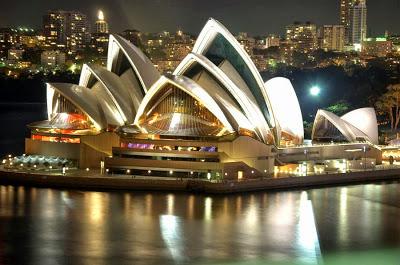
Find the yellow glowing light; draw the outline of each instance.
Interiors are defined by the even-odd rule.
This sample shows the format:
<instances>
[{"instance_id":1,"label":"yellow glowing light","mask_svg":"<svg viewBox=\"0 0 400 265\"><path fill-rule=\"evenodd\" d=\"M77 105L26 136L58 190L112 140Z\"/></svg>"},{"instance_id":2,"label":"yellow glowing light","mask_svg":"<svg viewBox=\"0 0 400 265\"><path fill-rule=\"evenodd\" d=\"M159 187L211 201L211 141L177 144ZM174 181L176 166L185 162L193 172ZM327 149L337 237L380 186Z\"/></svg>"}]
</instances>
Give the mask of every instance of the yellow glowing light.
<instances>
[{"instance_id":1,"label":"yellow glowing light","mask_svg":"<svg viewBox=\"0 0 400 265\"><path fill-rule=\"evenodd\" d=\"M104 20L104 14L102 10L99 10L98 15L98 19L100 20Z\"/></svg>"}]
</instances>

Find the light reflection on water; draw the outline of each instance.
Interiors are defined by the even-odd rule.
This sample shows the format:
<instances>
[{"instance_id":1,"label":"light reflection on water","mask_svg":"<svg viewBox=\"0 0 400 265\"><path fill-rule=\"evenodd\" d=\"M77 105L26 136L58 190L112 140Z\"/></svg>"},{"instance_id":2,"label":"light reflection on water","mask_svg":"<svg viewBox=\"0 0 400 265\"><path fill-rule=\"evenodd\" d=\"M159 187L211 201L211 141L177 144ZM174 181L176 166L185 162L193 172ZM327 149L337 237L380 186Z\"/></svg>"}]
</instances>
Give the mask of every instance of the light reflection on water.
<instances>
[{"instance_id":1,"label":"light reflection on water","mask_svg":"<svg viewBox=\"0 0 400 265\"><path fill-rule=\"evenodd\" d=\"M376 252L375 256L381 258L379 252L400 248L400 183L368 185L273 193L258 193L223 196L198 195L179 193L154 193L74 191L0 186L0 264L209 264L326 264L340 260L343 256L351 260L351 253ZM389 253L386 258L392 258Z\"/></svg>"}]
</instances>

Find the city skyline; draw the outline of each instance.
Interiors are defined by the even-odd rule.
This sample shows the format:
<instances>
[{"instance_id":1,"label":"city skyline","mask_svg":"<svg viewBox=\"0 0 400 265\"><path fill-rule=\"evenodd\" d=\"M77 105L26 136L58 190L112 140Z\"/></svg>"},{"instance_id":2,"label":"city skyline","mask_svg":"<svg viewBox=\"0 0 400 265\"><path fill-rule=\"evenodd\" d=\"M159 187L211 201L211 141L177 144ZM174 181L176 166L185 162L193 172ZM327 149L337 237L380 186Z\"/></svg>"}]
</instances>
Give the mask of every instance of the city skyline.
<instances>
[{"instance_id":1,"label":"city skyline","mask_svg":"<svg viewBox=\"0 0 400 265\"><path fill-rule=\"evenodd\" d=\"M224 21L235 32L245 31L253 35L259 35L271 33L283 34L284 26L295 21L311 21L319 25L328 24L339 24L339 9L340 1L327 1L306 0L299 3L293 0L283 0L278 3L269 3L259 0L251 0L244 3L237 1L219 1L213 2L210 9L211 1L205 0L201 6L194 0L182 2L176 0L162 1L149 1L137 0L128 2L121 0L110 2L104 0L79 2L75 0L64 2L57 1L50 3L40 0L33 7L23 0L16 3L12 6L0 10L0 16L2 17L1 26L26 26L41 29L41 16L49 10L61 9L66 10L77 10L87 14L93 28L99 8L104 11L106 20L110 23L110 32L119 32L130 27L145 32L173 31L179 28L194 35L210 16ZM400 8L399 2L394 0L385 0L381 1L368 1L368 35L382 35L385 30L395 33L400 33L400 25L393 23ZM237 19L238 15L242 17L245 13L244 19ZM155 15L149 16L149 12ZM282 16L283 11L286 15Z\"/></svg>"}]
</instances>

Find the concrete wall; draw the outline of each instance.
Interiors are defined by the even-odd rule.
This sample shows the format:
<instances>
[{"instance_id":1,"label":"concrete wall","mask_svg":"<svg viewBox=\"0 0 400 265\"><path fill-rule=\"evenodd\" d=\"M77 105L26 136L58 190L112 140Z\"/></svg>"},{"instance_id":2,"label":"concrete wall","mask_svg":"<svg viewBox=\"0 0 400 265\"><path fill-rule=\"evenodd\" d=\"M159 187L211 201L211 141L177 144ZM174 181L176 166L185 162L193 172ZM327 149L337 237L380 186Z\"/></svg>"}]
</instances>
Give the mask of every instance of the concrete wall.
<instances>
[{"instance_id":1,"label":"concrete wall","mask_svg":"<svg viewBox=\"0 0 400 265\"><path fill-rule=\"evenodd\" d=\"M81 144L71 143L46 142L45 141L33 140L29 138L25 138L25 154L32 154L50 156L56 156L75 160L79 161L80 157L80 148Z\"/></svg>"},{"instance_id":2,"label":"concrete wall","mask_svg":"<svg viewBox=\"0 0 400 265\"><path fill-rule=\"evenodd\" d=\"M218 143L218 150L220 154L220 159L221 163L226 163L243 162L243 163L257 171L255 175L260 176L264 175L264 171L267 170L267 172L273 172L275 158L275 154L273 151L273 146L262 143L250 137L241 136L231 142L224 142Z\"/></svg>"},{"instance_id":3,"label":"concrete wall","mask_svg":"<svg viewBox=\"0 0 400 265\"><path fill-rule=\"evenodd\" d=\"M102 134L96 135L81 136L81 143L85 144L100 152L106 153L107 155L111 156L112 154L112 147L119 147L120 145L120 137L116 133L110 132L103 132Z\"/></svg>"},{"instance_id":4,"label":"concrete wall","mask_svg":"<svg viewBox=\"0 0 400 265\"><path fill-rule=\"evenodd\" d=\"M367 144L356 143L354 144L338 144L315 146L310 146L287 148L279 149L278 153L279 153L278 157L279 161L286 163L295 163L299 161L310 160L342 159L355 160L360 159L364 157L364 155L368 158L374 158L377 164L381 164L382 158L382 154L381 150ZM367 146L367 150L366 155L362 150L364 146ZM304 152L304 150L307 150L307 158Z\"/></svg>"},{"instance_id":5,"label":"concrete wall","mask_svg":"<svg viewBox=\"0 0 400 265\"><path fill-rule=\"evenodd\" d=\"M222 166L220 163L208 162L177 161L169 160L154 160L144 159L122 158L116 157L110 158L106 157L105 161L106 163L106 167L110 167L132 169L141 169L148 170L146 169L167 171L171 170L176 171L199 171L206 172L210 170L219 172L222 171Z\"/></svg>"}]
</instances>

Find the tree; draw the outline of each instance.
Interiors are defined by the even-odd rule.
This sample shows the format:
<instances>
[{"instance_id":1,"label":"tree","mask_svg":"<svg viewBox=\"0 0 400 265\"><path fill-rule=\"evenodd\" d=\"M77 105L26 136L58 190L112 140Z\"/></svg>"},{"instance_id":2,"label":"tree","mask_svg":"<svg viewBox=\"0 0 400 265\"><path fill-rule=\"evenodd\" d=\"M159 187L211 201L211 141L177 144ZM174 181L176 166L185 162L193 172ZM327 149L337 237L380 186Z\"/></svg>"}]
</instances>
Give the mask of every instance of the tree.
<instances>
[{"instance_id":1,"label":"tree","mask_svg":"<svg viewBox=\"0 0 400 265\"><path fill-rule=\"evenodd\" d=\"M335 114L339 116L343 115L344 114L349 110L350 106L350 105L347 101L343 100L341 100L326 108L326 110Z\"/></svg>"},{"instance_id":2,"label":"tree","mask_svg":"<svg viewBox=\"0 0 400 265\"><path fill-rule=\"evenodd\" d=\"M389 85L387 88L387 92L382 95L375 104L378 111L381 114L389 116L391 128L392 131L397 130L400 120L400 84L392 84L394 85Z\"/></svg>"}]
</instances>

